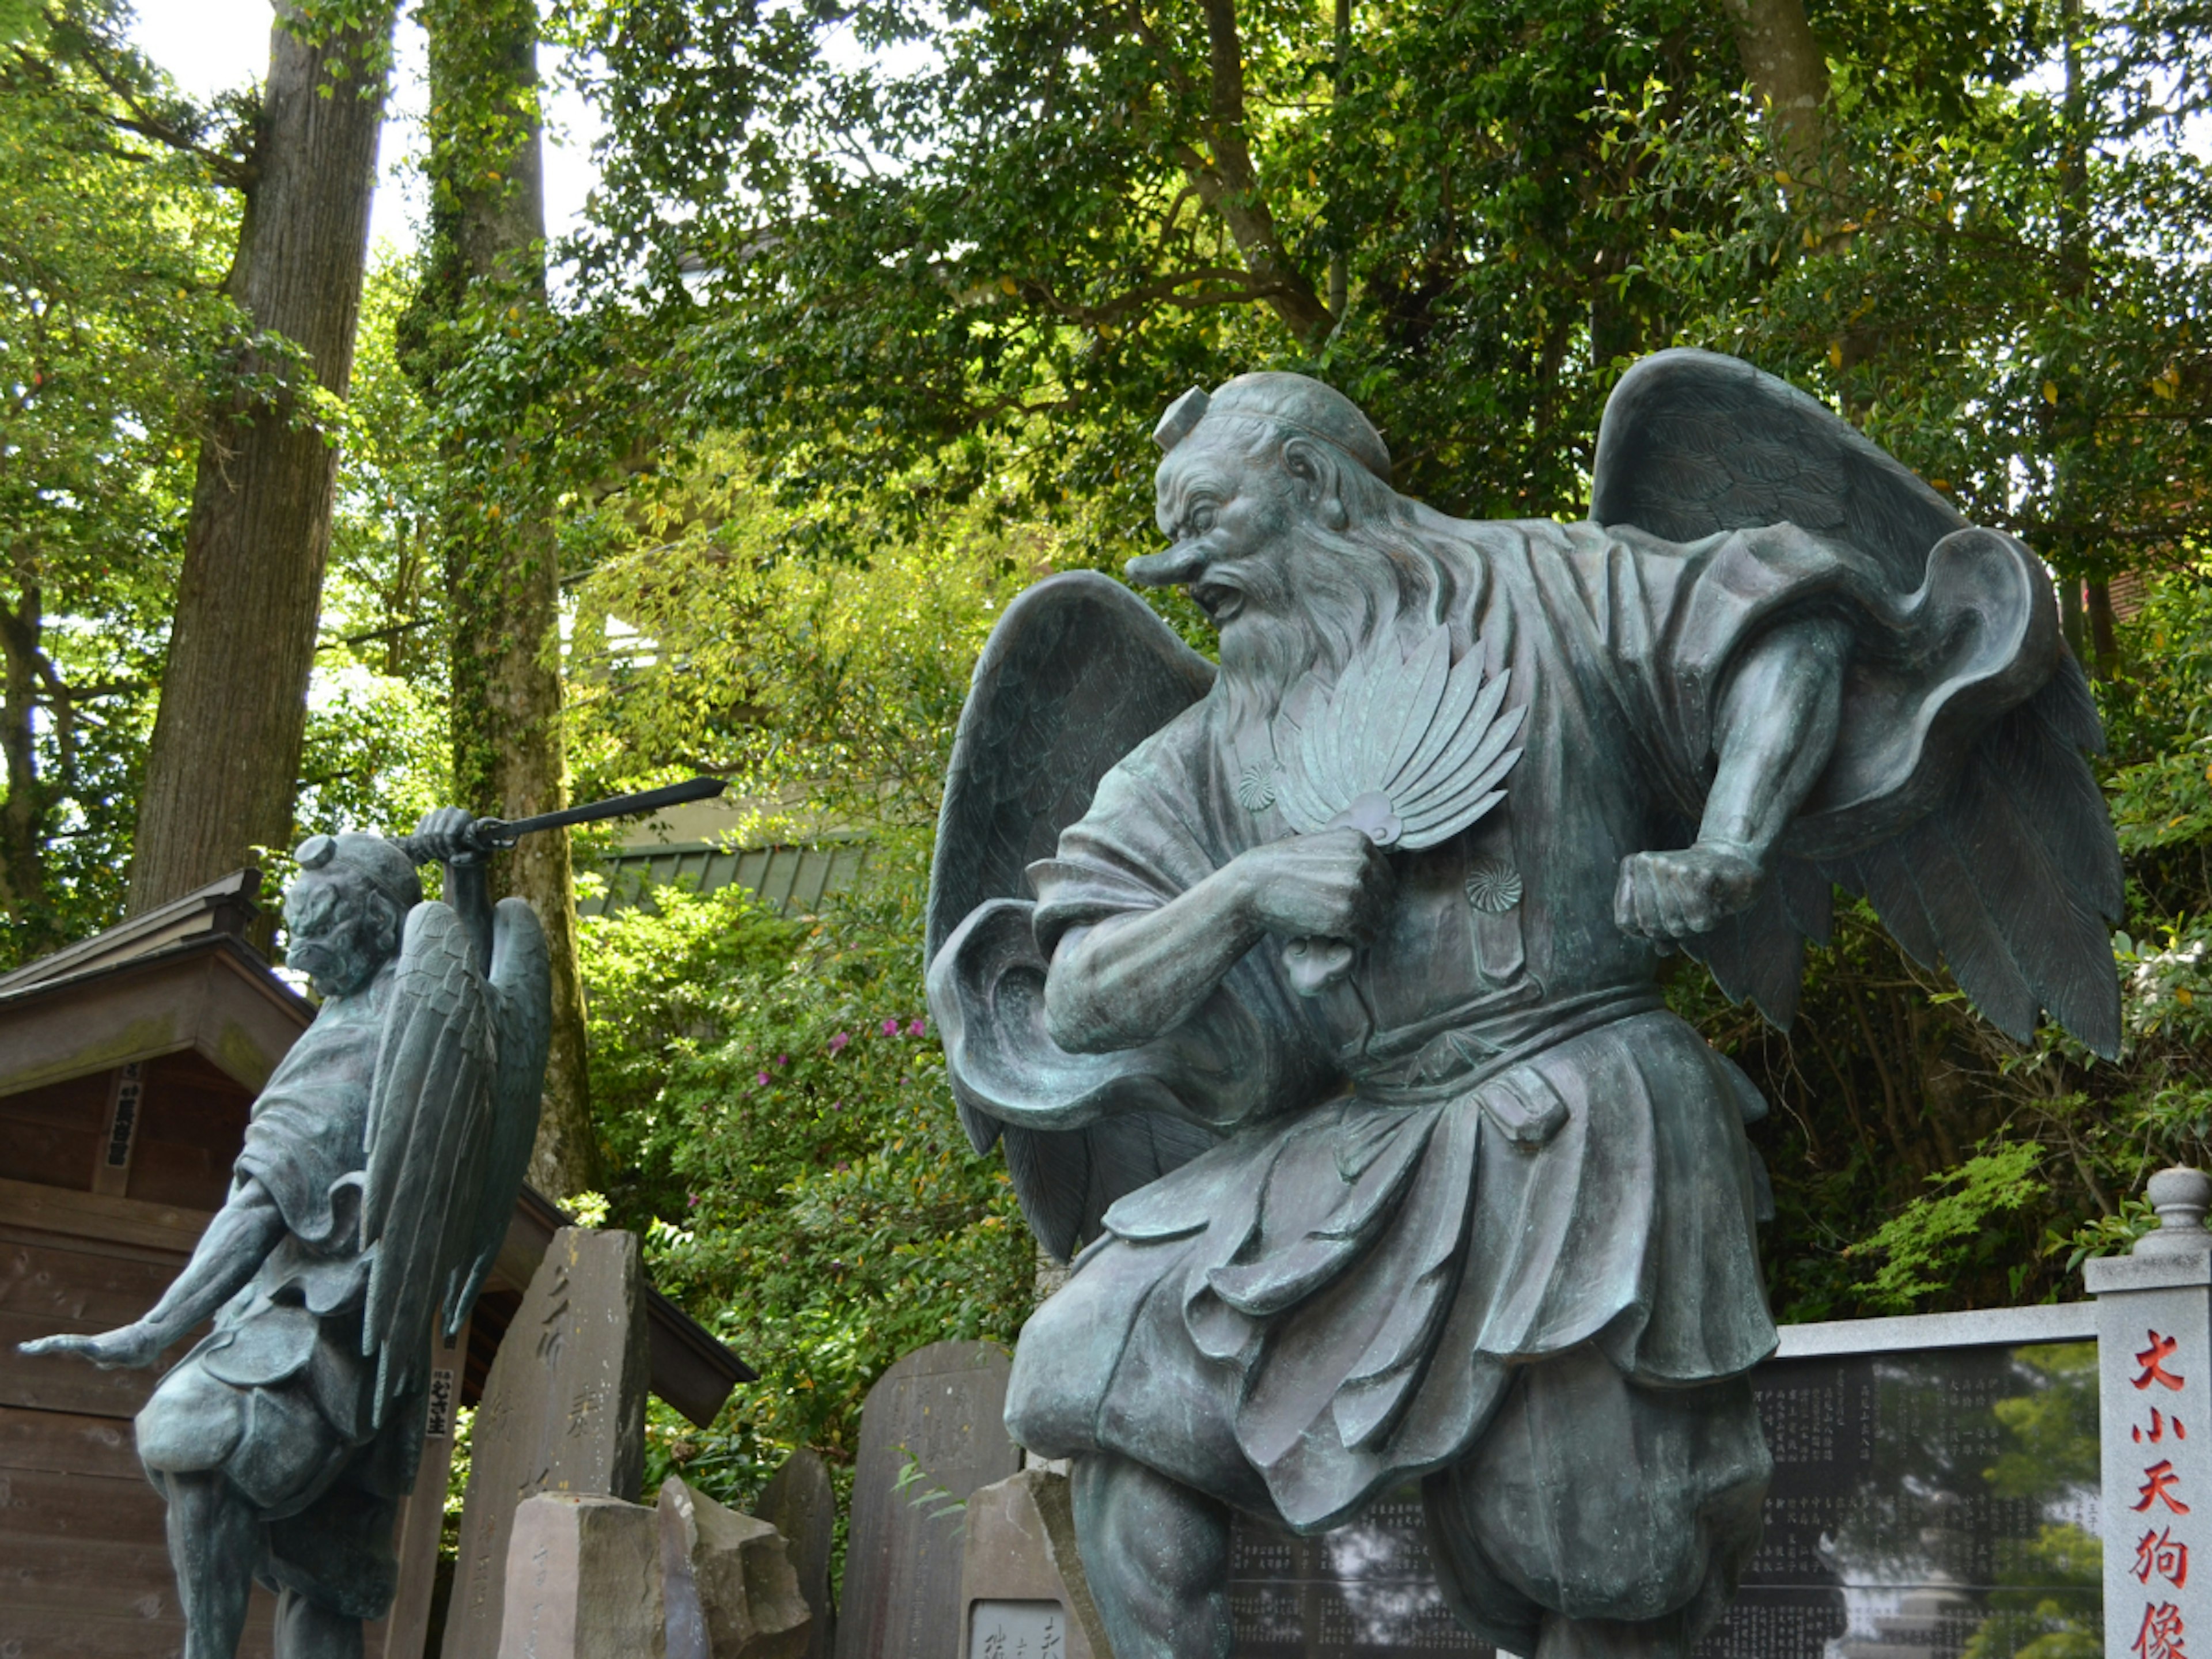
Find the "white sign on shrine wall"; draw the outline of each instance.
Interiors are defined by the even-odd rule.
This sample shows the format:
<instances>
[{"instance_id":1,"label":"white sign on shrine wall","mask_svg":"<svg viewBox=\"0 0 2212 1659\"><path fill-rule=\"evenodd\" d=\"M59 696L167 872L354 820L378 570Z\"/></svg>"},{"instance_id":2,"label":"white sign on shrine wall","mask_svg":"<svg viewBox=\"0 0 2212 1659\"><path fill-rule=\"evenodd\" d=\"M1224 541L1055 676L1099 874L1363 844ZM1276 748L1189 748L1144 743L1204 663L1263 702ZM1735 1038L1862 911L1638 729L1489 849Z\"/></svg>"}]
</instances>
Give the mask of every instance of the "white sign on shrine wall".
<instances>
[{"instance_id":1,"label":"white sign on shrine wall","mask_svg":"<svg viewBox=\"0 0 2212 1659\"><path fill-rule=\"evenodd\" d=\"M2212 1607L2207 1606L2208 1547L2212 1547L2212 1236L2203 1224L2212 1181L2194 1171L2168 1170L2153 1177L2148 1190L2162 1226L2139 1243L2133 1255L2085 1263L2085 1280L2099 1301L2100 1430L2104 1524L2105 1651L2109 1659L2184 1659L2212 1654ZM2191 1577L2191 1555L2197 1557L2198 1577Z\"/></svg>"}]
</instances>

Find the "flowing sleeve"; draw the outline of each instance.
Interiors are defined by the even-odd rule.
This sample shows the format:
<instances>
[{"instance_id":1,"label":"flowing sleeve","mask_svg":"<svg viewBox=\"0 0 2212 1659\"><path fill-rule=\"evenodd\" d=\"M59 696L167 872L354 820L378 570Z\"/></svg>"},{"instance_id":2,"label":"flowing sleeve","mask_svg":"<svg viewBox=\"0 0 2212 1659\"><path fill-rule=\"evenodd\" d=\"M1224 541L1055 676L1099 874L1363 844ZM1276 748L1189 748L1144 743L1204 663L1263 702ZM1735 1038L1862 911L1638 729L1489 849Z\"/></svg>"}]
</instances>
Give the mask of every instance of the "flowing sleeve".
<instances>
[{"instance_id":1,"label":"flowing sleeve","mask_svg":"<svg viewBox=\"0 0 2212 1659\"><path fill-rule=\"evenodd\" d=\"M1607 532L1608 545L1577 555L1577 594L1596 633L1596 657L1629 725L1638 732L1656 789L1667 808L1694 825L1718 761L1715 748L1721 702L1735 670L1769 635L1796 623L1823 618L1841 624L1849 640L1837 748L1784 839L1781 851L1797 859L1831 860L1895 836L1942 801L1973 745L1999 719L2038 693L2059 666L2055 613L2038 563L2021 544L1996 532L1971 528L1947 537L1931 551L1921 587L1899 592L1875 561L1848 545L1787 525L1728 533L1684 548L1623 528Z\"/></svg>"},{"instance_id":2,"label":"flowing sleeve","mask_svg":"<svg viewBox=\"0 0 2212 1659\"><path fill-rule=\"evenodd\" d=\"M313 1027L295 1043L256 1103L234 1169L240 1176L256 1178L271 1195L291 1235L326 1255L351 1249L359 1219L364 1129L377 1033L372 1025L318 1030Z\"/></svg>"},{"instance_id":3,"label":"flowing sleeve","mask_svg":"<svg viewBox=\"0 0 2212 1659\"><path fill-rule=\"evenodd\" d=\"M1929 551L1918 587L1904 592L1878 562L1848 544L1787 525L1730 532L1680 547L1620 528L1581 539L1571 552L1572 598L1590 672L1610 680L1613 702L1645 755L1662 846L1692 837L1714 771L1718 709L1734 670L1776 629L1820 617L1847 639L1836 747L1775 850L1763 890L1749 908L1681 943L1731 998L1753 1000L1774 1024L1787 1030L1797 1006L1804 941L1827 942L1835 886L1869 900L1899 945L1923 966L1947 965L1977 1009L2015 1041L2027 1042L2045 1010L2101 1054L2118 1052L2118 1004L2106 925L2120 915L2121 872L2112 827L2085 757L2103 740L2085 679L2062 643L2049 574L2020 542L1972 526L1946 533Z\"/></svg>"},{"instance_id":4,"label":"flowing sleeve","mask_svg":"<svg viewBox=\"0 0 2212 1659\"><path fill-rule=\"evenodd\" d=\"M1257 949L1235 967L1204 1005L1181 1025L1137 1048L1097 1054L1072 1054L1053 1042L1043 1022L1042 983L1052 954L1070 931L1164 905L1219 868L1227 855L1206 815L1209 795L1203 722L1195 711L1142 746L1103 777L1088 813L1062 834L1055 856L1030 866L1036 902L1004 898L979 907L948 940L930 971L930 1003L945 1036L955 1090L975 1110L1004 1123L1042 1129L1064 1129L1125 1112L1159 1112L1220 1132L1310 1103L1335 1080L1310 1021Z\"/></svg>"}]
</instances>

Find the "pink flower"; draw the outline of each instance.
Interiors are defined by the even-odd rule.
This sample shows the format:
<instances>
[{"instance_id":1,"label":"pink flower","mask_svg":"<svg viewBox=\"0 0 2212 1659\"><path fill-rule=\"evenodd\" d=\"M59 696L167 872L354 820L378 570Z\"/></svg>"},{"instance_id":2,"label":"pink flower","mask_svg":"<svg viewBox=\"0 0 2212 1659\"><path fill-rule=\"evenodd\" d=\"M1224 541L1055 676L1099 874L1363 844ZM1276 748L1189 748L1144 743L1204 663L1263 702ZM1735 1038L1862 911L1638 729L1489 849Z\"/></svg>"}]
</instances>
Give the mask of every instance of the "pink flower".
<instances>
[{"instance_id":1,"label":"pink flower","mask_svg":"<svg viewBox=\"0 0 2212 1659\"><path fill-rule=\"evenodd\" d=\"M789 1062L789 1057L787 1054L779 1055L775 1064L780 1067L787 1066Z\"/></svg>"},{"instance_id":2,"label":"pink flower","mask_svg":"<svg viewBox=\"0 0 2212 1659\"><path fill-rule=\"evenodd\" d=\"M763 1071L757 1074L757 1083L760 1085L765 1086L770 1083L771 1079L769 1073Z\"/></svg>"},{"instance_id":3,"label":"pink flower","mask_svg":"<svg viewBox=\"0 0 2212 1659\"><path fill-rule=\"evenodd\" d=\"M927 1022L922 1017L915 1017L907 1027L908 1035L915 1036L925 1036L927 1030Z\"/></svg>"},{"instance_id":4,"label":"pink flower","mask_svg":"<svg viewBox=\"0 0 2212 1659\"><path fill-rule=\"evenodd\" d=\"M688 1194L687 1207L693 1208L697 1207L700 1201L698 1195L695 1193Z\"/></svg>"},{"instance_id":5,"label":"pink flower","mask_svg":"<svg viewBox=\"0 0 2212 1659\"><path fill-rule=\"evenodd\" d=\"M842 1030L833 1036L828 1045L830 1053L834 1056L839 1053L851 1042L850 1033Z\"/></svg>"},{"instance_id":6,"label":"pink flower","mask_svg":"<svg viewBox=\"0 0 2212 1659\"><path fill-rule=\"evenodd\" d=\"M882 1025L882 1035L887 1037L896 1037L900 1032L900 1024L897 1018L885 1018Z\"/></svg>"}]
</instances>

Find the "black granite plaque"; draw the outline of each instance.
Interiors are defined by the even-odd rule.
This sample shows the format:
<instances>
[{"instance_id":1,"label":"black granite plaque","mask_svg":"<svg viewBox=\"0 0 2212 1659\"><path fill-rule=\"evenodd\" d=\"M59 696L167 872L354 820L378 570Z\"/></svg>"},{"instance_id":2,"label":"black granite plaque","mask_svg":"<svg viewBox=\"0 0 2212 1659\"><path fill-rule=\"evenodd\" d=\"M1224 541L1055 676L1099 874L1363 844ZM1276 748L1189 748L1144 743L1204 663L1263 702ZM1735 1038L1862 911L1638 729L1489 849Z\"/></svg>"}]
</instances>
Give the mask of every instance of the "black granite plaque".
<instances>
[{"instance_id":1,"label":"black granite plaque","mask_svg":"<svg viewBox=\"0 0 2212 1659\"><path fill-rule=\"evenodd\" d=\"M2095 1345L2087 1343L2027 1347L1978 1347L1772 1362L1753 1378L1776 1474L1766 1504L1765 1535L1726 1621L1699 1647L1699 1659L2003 1659L2031 1649L2038 1655L2094 1655L2101 1646ZM1494 1650L1458 1628L1443 1605L1425 1544L1419 1489L1408 1487L1376 1505L1354 1526L1304 1540L1241 1518L1232 1536L1231 1587L1239 1659L1376 1659L1400 1653L1492 1657Z\"/></svg>"},{"instance_id":2,"label":"black granite plaque","mask_svg":"<svg viewBox=\"0 0 2212 1659\"><path fill-rule=\"evenodd\" d=\"M1237 1659L1308 1659L1309 1656L1361 1659L1401 1653L1487 1656L1493 1650L1461 1629L1446 1609L1437 1585L1424 1536L1422 1504L1418 1487L1407 1487L1371 1506L1358 1523L1306 1540L1241 1518L1231 1534L1231 1598L1237 1625Z\"/></svg>"}]
</instances>

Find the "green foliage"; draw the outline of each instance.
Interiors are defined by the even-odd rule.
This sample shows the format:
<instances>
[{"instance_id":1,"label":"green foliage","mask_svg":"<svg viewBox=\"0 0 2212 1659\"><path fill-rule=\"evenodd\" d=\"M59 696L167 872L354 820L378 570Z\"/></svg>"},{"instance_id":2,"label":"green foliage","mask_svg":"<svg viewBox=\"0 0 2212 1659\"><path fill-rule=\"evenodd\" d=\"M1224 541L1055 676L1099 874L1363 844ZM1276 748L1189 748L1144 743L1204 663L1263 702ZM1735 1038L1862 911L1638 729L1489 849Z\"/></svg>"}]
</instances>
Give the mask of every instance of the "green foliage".
<instances>
[{"instance_id":1,"label":"green foliage","mask_svg":"<svg viewBox=\"0 0 2212 1659\"><path fill-rule=\"evenodd\" d=\"M1929 1178L1942 1190L1914 1200L1846 1254L1881 1255L1881 1265L1866 1285L1866 1298L1876 1310L1905 1312L1926 1297L1943 1293L1957 1282L1960 1269L1977 1253L1986 1261L2007 1242L1988 1230L1991 1217L2021 1210L2049 1190L2037 1173L2045 1149L2035 1141L2014 1142L1978 1154L1955 1169Z\"/></svg>"},{"instance_id":2,"label":"green foliage","mask_svg":"<svg viewBox=\"0 0 2212 1659\"><path fill-rule=\"evenodd\" d=\"M578 587L578 621L571 656L573 756L595 788L639 776L639 755L729 776L746 793L819 819L915 828L933 823L945 763L977 653L1005 601L1066 561L1061 537L1033 526L993 526L987 509L971 507L908 536L887 535L872 511L828 508L794 512L776 504L744 447L718 439L668 479L640 483L603 510L596 534L596 568ZM853 553L825 558L824 546Z\"/></svg>"},{"instance_id":3,"label":"green foliage","mask_svg":"<svg viewBox=\"0 0 2212 1659\"><path fill-rule=\"evenodd\" d=\"M428 413L398 359L397 333L416 278L415 263L388 247L380 247L366 275L352 380L347 406L332 542L295 812L300 825L323 831L343 827L404 835L429 809L453 803L444 619L433 532L438 507Z\"/></svg>"},{"instance_id":4,"label":"green foliage","mask_svg":"<svg viewBox=\"0 0 2212 1659\"><path fill-rule=\"evenodd\" d=\"M583 957L592 1013L592 1086L620 1171L609 1192L613 1221L642 1231L654 1279L762 1372L706 1433L659 1418L652 1441L655 1477L671 1468L729 1502L747 1499L794 1446L814 1446L848 1478L864 1392L897 1356L931 1340L983 1337L1010 1343L1030 1305L1034 1251L999 1161L976 1158L949 1112L941 1049L927 1031L918 958L920 865L914 848L887 841L874 855L872 883L822 917L784 921L736 888L702 896L664 889L654 906L585 920Z\"/></svg>"},{"instance_id":5,"label":"green foliage","mask_svg":"<svg viewBox=\"0 0 2212 1659\"><path fill-rule=\"evenodd\" d=\"M1401 448L1401 482L1455 510L1550 512L1574 502L1613 359L1668 341L1680 305L1655 284L1623 282L1650 236L1727 218L1727 197L1686 191L1632 217L1620 210L1634 168L1589 118L1607 85L1665 85L1670 113L1732 99L1740 77L1712 8L1673 0L1522 7L1511 28L1481 7L1360 7L1344 61L1322 11L1274 3L1206 9L1189 0L1129 12L1072 3L945 8L884 0L838 13L764 12L715 0L580 0L562 9L568 37L592 52L585 80L611 128L596 231L577 250L585 281L643 290L691 369L695 418L757 434L778 452L794 494L874 489L927 459L956 493L1009 478L1030 511L1110 500L1117 536L1144 524L1145 434L1169 397L1251 368L1315 368L1365 401Z\"/></svg>"},{"instance_id":6,"label":"green foliage","mask_svg":"<svg viewBox=\"0 0 2212 1659\"><path fill-rule=\"evenodd\" d=\"M199 160L118 130L118 98L76 52L88 19L70 15L0 47L0 907L10 922L0 960L9 964L106 923L119 901L137 779L150 726L201 427L201 389L238 318L220 288L236 215Z\"/></svg>"},{"instance_id":7,"label":"green foliage","mask_svg":"<svg viewBox=\"0 0 2212 1659\"><path fill-rule=\"evenodd\" d=\"M976 651L1006 599L1053 567L1058 542L1042 530L992 528L981 510L951 516L924 536L887 536L864 515L781 508L757 483L745 449L716 441L688 463L611 498L571 539L592 549L592 571L579 586L570 664L572 751L590 790L629 787L681 768L730 775L754 805L753 838L851 824L868 833L867 879L813 916L784 919L733 888L707 895L657 889L652 905L584 921L581 953L592 1017L592 1085L607 1144L611 1219L642 1232L656 1279L763 1371L708 1431L657 1414L650 1440L655 1479L670 1469L733 1503L750 1497L793 1446L812 1446L848 1480L865 1390L898 1355L933 1340L981 1337L1012 1343L1031 1300L1035 1252L999 1158L975 1156L951 1114L941 1052L927 1029L918 945L929 842L945 760Z\"/></svg>"},{"instance_id":8,"label":"green foliage","mask_svg":"<svg viewBox=\"0 0 2212 1659\"><path fill-rule=\"evenodd\" d=\"M435 527L441 504L433 417L402 360L398 337L420 275L416 260L386 245L374 249L365 279L343 446L331 565L325 586L321 666L350 660L385 678L404 679L433 697L443 690L446 645Z\"/></svg>"},{"instance_id":9,"label":"green foliage","mask_svg":"<svg viewBox=\"0 0 2212 1659\"><path fill-rule=\"evenodd\" d=\"M2096 576L2193 557L2211 384L2201 323L2212 296L2212 167L2179 136L2203 106L2202 66L2212 42L2196 20L2152 3L2081 7L2076 22L2039 4L1970 5L1893 36L1868 30L1856 7L1832 12L1833 33L1859 36L1866 58L1837 62L1830 154L1818 179L1794 179L1747 120L1654 121L1617 100L1609 125L1644 160L1632 203L1670 203L1684 190L1734 197L1729 222L1650 240L1638 276L1680 294L1690 335L1833 392L1865 429L1954 498L1971 519L2017 532L2068 574Z\"/></svg>"},{"instance_id":10,"label":"green foliage","mask_svg":"<svg viewBox=\"0 0 2212 1659\"><path fill-rule=\"evenodd\" d=\"M454 1450L449 1465L441 1514L441 1554L447 1561L458 1561L459 1533L472 1460L472 1432L477 1407L456 1407L453 1417Z\"/></svg>"},{"instance_id":11,"label":"green foliage","mask_svg":"<svg viewBox=\"0 0 2212 1659\"><path fill-rule=\"evenodd\" d=\"M2127 677L2112 688L2104 703L2116 766L2110 790L2116 824L2154 913L2167 915L2189 908L2191 894L2212 891L2212 575L2196 567L2177 572L2154 588L2132 630Z\"/></svg>"}]
</instances>

